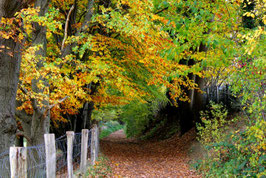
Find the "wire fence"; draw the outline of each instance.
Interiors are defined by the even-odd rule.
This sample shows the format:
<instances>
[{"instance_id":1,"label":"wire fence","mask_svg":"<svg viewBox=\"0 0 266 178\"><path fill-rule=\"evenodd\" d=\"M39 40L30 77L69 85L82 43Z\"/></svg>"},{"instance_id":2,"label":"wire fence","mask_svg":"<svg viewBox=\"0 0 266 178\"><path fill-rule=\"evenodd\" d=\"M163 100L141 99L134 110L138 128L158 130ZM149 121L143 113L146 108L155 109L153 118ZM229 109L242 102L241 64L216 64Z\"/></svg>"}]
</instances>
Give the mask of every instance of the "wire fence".
<instances>
[{"instance_id":1,"label":"wire fence","mask_svg":"<svg viewBox=\"0 0 266 178\"><path fill-rule=\"evenodd\" d=\"M0 178L6 178L11 177L10 174L10 170L9 155L9 151L6 151L0 154Z\"/></svg>"},{"instance_id":2,"label":"wire fence","mask_svg":"<svg viewBox=\"0 0 266 178\"><path fill-rule=\"evenodd\" d=\"M27 151L27 176L31 178L46 178L46 159L45 144L41 144L36 146L26 147ZM63 178L67 177L67 137L68 136L64 135L55 140L56 148L56 177L59 178ZM73 150L73 165L74 171L79 169L79 166L81 158L80 159L81 153L81 133L75 133L74 137ZM8 178L11 176L10 173L10 169L9 150L6 151L0 154L0 178ZM91 129L89 132L88 146L88 150L90 150L91 136Z\"/></svg>"}]
</instances>

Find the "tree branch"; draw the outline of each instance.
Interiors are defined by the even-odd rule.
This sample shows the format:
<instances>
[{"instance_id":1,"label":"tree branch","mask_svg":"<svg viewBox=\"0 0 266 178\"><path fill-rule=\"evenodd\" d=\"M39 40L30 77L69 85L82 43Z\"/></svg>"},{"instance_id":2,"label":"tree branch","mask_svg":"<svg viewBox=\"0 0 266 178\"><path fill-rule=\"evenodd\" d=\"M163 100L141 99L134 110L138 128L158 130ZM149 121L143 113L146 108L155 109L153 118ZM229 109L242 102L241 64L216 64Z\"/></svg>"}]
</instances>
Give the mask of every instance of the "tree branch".
<instances>
[{"instance_id":1,"label":"tree branch","mask_svg":"<svg viewBox=\"0 0 266 178\"><path fill-rule=\"evenodd\" d=\"M85 17L80 29L75 33L75 36L79 36L81 32L82 32L87 28L93 14L93 10L94 0L89 0L87 5L87 9ZM62 57L68 56L67 55L71 54L72 50L72 48L74 44L71 44L67 45L62 51L61 49Z\"/></svg>"},{"instance_id":2,"label":"tree branch","mask_svg":"<svg viewBox=\"0 0 266 178\"><path fill-rule=\"evenodd\" d=\"M56 103L52 105L49 105L47 109L43 112L43 117L41 118L45 118L48 112L49 110L50 112L50 108L51 109L58 104L62 103L64 101L69 97L67 96L61 99Z\"/></svg>"},{"instance_id":3,"label":"tree branch","mask_svg":"<svg viewBox=\"0 0 266 178\"><path fill-rule=\"evenodd\" d=\"M155 13L156 15L168 9L170 7L166 7L156 12Z\"/></svg>"},{"instance_id":4,"label":"tree branch","mask_svg":"<svg viewBox=\"0 0 266 178\"><path fill-rule=\"evenodd\" d=\"M22 131L17 130L16 135L17 136L22 136L26 138L29 142L31 142L31 138L29 137Z\"/></svg>"},{"instance_id":5,"label":"tree branch","mask_svg":"<svg viewBox=\"0 0 266 178\"><path fill-rule=\"evenodd\" d=\"M56 103L52 105L49 105L49 109L51 109L58 104L62 103L64 101L69 97L67 96L61 99Z\"/></svg>"},{"instance_id":6,"label":"tree branch","mask_svg":"<svg viewBox=\"0 0 266 178\"><path fill-rule=\"evenodd\" d=\"M80 22L82 18L87 12L87 10L85 10L80 16L78 21L76 22L79 23Z\"/></svg>"},{"instance_id":7,"label":"tree branch","mask_svg":"<svg viewBox=\"0 0 266 178\"><path fill-rule=\"evenodd\" d=\"M93 10L94 0L89 0L87 6L88 11L87 12L85 16L85 18L81 28L79 32L78 33L82 32L86 28L88 24L91 20L93 14Z\"/></svg>"},{"instance_id":8,"label":"tree branch","mask_svg":"<svg viewBox=\"0 0 266 178\"><path fill-rule=\"evenodd\" d=\"M75 6L73 4L69 11L67 17L65 25L64 38L62 42L61 49L61 51L63 51L66 39L67 39L67 34L69 23L70 16L72 12L73 11Z\"/></svg>"}]
</instances>

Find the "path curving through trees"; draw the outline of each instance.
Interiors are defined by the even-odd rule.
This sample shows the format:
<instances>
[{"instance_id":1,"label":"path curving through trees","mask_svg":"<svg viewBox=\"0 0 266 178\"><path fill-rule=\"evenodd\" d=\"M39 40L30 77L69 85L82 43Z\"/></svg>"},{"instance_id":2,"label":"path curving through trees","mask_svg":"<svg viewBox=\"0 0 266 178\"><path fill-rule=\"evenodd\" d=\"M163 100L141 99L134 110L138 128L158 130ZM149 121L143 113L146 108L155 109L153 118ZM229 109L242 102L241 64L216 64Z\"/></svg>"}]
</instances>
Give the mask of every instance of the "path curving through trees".
<instances>
[{"instance_id":1,"label":"path curving through trees","mask_svg":"<svg viewBox=\"0 0 266 178\"><path fill-rule=\"evenodd\" d=\"M190 159L188 155L188 151L190 148L192 143L195 142L195 131L193 130L189 131L181 137L174 137L170 139L162 141L138 141L131 139L127 139L123 131L119 129L119 131L113 133L101 141L101 150L104 155L110 160L110 165L112 169L112 177L138 177L142 178L159 177L169 177L173 178L178 177L186 177L193 178L200 177L195 171L190 169L189 163Z\"/></svg>"}]
</instances>

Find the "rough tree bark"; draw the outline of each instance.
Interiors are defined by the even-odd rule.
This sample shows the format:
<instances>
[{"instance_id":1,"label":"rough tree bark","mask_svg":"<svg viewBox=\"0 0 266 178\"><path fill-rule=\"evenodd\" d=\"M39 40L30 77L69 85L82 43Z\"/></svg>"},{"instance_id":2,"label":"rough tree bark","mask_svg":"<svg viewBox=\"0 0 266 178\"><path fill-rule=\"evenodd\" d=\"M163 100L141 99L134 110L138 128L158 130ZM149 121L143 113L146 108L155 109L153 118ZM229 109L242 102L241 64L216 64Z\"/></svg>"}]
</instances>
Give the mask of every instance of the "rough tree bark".
<instances>
[{"instance_id":1,"label":"rough tree bark","mask_svg":"<svg viewBox=\"0 0 266 178\"><path fill-rule=\"evenodd\" d=\"M32 145L36 145L44 143L44 134L49 133L50 123L49 103L50 102L46 100L42 102L45 107L42 108L38 107L34 109L34 111L33 115L31 119L31 139ZM46 28L36 23L33 24L34 29L33 36L33 45L42 45L42 48L38 51L36 53L37 57L39 57L39 61L37 65L38 69L39 68L43 67L43 61L42 57L46 57L47 49ZM40 7L40 10L39 15L43 17L48 10L48 5L50 0L37 0L35 3L35 7ZM34 92L39 93L43 93L44 91L43 90L38 88L37 85L41 80L45 86L48 87L49 83L46 79L42 78L39 78L39 79L32 81L32 88Z\"/></svg>"},{"instance_id":2,"label":"rough tree bark","mask_svg":"<svg viewBox=\"0 0 266 178\"><path fill-rule=\"evenodd\" d=\"M24 132L20 132L17 134L26 137L28 141L28 145L36 145L44 143L44 134L49 132L50 124L49 101L44 100L42 103L45 106L41 108L38 106L36 100L33 98L31 99L34 111L32 116L27 115L25 111L16 111L16 114L20 120ZM47 48L46 31L46 27L40 25L34 22L33 26L34 32L33 30L32 37L33 40L32 43L33 46L38 45L42 46L40 50L36 51L35 56L40 59L37 64L37 69L43 67L43 57L46 57ZM35 8L40 7L39 15L43 17L48 10L49 0L38 0L34 3ZM32 81L32 90L36 93L44 93L43 89L38 89L37 84L41 81L47 88L49 84L47 80L41 77ZM28 91L23 91L26 92Z\"/></svg>"},{"instance_id":3,"label":"rough tree bark","mask_svg":"<svg viewBox=\"0 0 266 178\"><path fill-rule=\"evenodd\" d=\"M0 44L1 48L0 53L0 153L4 151L8 148L15 143L15 135L17 127L16 128L15 113L15 106L16 96L20 66L21 56L21 52L22 44L17 42L12 39L3 39L0 34ZM3 17L10 18L20 9L22 5L22 1L18 0L0 0L0 19Z\"/></svg>"}]
</instances>

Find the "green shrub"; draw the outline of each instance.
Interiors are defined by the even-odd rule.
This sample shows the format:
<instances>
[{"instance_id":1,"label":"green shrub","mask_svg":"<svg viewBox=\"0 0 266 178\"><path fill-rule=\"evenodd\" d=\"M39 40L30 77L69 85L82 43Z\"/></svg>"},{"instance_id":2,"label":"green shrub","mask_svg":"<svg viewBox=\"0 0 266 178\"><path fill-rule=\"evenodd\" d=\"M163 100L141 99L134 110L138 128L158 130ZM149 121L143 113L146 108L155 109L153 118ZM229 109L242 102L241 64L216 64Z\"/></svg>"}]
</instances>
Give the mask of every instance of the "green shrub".
<instances>
[{"instance_id":1,"label":"green shrub","mask_svg":"<svg viewBox=\"0 0 266 178\"><path fill-rule=\"evenodd\" d=\"M226 120L228 112L227 111L221 104L215 104L215 103L211 101L210 104L209 109L205 111L200 111L202 124L198 123L197 122L197 126L199 137L199 141L204 145L208 145L214 142L218 142L224 139L225 136L224 131L225 131L227 127L226 126L227 121Z\"/></svg>"},{"instance_id":2,"label":"green shrub","mask_svg":"<svg viewBox=\"0 0 266 178\"><path fill-rule=\"evenodd\" d=\"M227 111L220 105L212 103L211 106L210 111L202 112L202 120L203 124L198 124L197 127L199 131L199 140L204 145L208 152L208 155L203 160L199 160L194 166L206 177L260 177L266 175L265 168L266 164L265 157L266 142L264 134L266 126L266 122L262 119L254 120L249 122L246 127L239 126L237 125L245 119L240 117L229 120L226 120Z\"/></svg>"}]
</instances>

